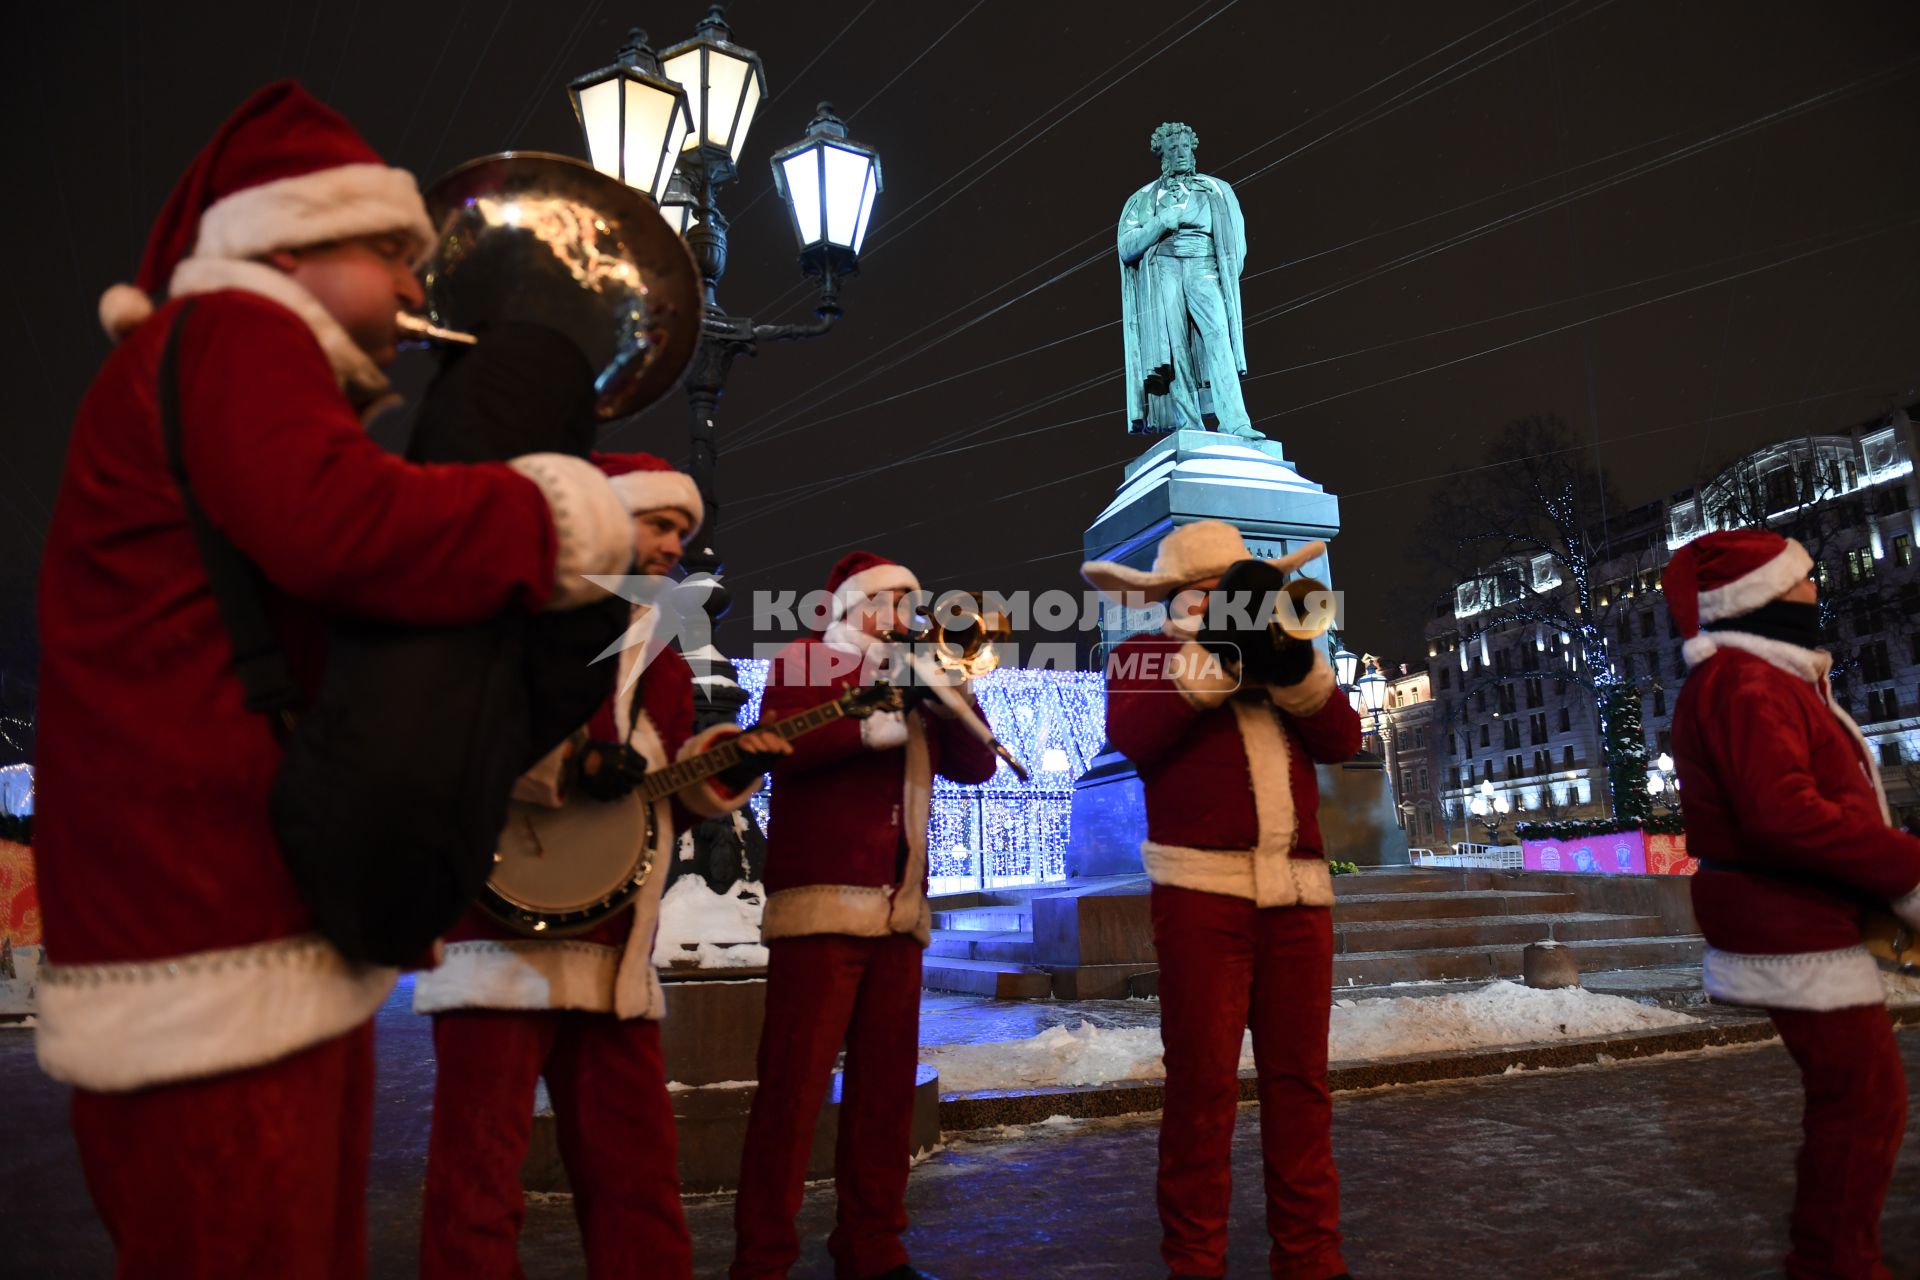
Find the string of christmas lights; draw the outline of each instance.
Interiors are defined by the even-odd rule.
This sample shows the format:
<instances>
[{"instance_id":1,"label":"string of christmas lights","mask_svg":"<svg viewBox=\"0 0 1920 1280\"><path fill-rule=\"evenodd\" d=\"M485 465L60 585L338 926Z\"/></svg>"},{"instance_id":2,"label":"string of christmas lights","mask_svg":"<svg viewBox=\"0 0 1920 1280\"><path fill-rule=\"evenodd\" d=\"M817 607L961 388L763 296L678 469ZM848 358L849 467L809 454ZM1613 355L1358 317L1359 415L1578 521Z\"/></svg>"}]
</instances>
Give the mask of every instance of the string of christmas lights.
<instances>
[{"instance_id":1,"label":"string of christmas lights","mask_svg":"<svg viewBox=\"0 0 1920 1280\"><path fill-rule=\"evenodd\" d=\"M930 874L939 889L975 883L987 888L1064 879L1074 781L1096 757L1105 737L1105 694L1103 673L1003 667L973 682L973 689L996 736L1030 771L1029 781L1021 782L1003 762L985 784L961 785L940 777L934 780L928 837ZM739 685L748 697L740 713L743 725L757 722L769 663L750 658L734 662ZM763 828L769 816L772 780L751 801Z\"/></svg>"}]
</instances>

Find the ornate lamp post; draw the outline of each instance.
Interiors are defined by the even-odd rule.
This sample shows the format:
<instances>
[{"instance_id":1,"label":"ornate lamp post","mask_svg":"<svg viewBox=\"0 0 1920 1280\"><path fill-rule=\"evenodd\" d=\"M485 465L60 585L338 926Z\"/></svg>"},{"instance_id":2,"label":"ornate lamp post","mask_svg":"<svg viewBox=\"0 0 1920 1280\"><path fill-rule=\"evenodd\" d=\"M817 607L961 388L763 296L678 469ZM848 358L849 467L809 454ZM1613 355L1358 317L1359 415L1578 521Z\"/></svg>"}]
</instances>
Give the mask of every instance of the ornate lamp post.
<instances>
[{"instance_id":1,"label":"ornate lamp post","mask_svg":"<svg viewBox=\"0 0 1920 1280\"><path fill-rule=\"evenodd\" d=\"M802 140L775 153L771 173L796 229L801 272L820 283L814 323L763 325L725 312L716 295L728 258L728 223L717 204L718 189L737 178L745 141L766 93L765 69L757 53L735 44L721 4L713 4L692 37L654 54L643 31L632 30L614 65L578 78L569 89L594 166L647 193L690 248L706 288L702 340L684 378L690 406L690 468L705 508L705 523L683 559L686 574L705 585L704 608L716 621L728 607L718 543L721 508L716 492L715 414L734 358L755 355L761 342L817 337L829 332L840 316L839 281L858 272L858 258L881 184L879 153L847 138L846 126L822 103ZM696 677L696 728L735 718L745 699L731 664L713 645L685 653Z\"/></svg>"},{"instance_id":2,"label":"ornate lamp post","mask_svg":"<svg viewBox=\"0 0 1920 1280\"><path fill-rule=\"evenodd\" d=\"M1370 731L1377 739L1380 735L1380 729L1387 687L1387 681L1380 671L1378 658L1368 654L1363 659L1368 673L1356 680L1356 687L1361 697L1361 708L1370 719Z\"/></svg>"},{"instance_id":3,"label":"ornate lamp post","mask_svg":"<svg viewBox=\"0 0 1920 1280\"><path fill-rule=\"evenodd\" d=\"M1655 762L1655 769L1649 772L1647 786L1649 796L1663 804L1669 813L1680 812L1679 786L1671 754L1662 752Z\"/></svg>"},{"instance_id":4,"label":"ornate lamp post","mask_svg":"<svg viewBox=\"0 0 1920 1280\"><path fill-rule=\"evenodd\" d=\"M1487 828L1489 845L1499 845L1499 832L1502 821L1511 810L1511 804L1505 795L1496 793L1490 780L1482 780L1480 792L1474 799L1473 810Z\"/></svg>"}]
</instances>

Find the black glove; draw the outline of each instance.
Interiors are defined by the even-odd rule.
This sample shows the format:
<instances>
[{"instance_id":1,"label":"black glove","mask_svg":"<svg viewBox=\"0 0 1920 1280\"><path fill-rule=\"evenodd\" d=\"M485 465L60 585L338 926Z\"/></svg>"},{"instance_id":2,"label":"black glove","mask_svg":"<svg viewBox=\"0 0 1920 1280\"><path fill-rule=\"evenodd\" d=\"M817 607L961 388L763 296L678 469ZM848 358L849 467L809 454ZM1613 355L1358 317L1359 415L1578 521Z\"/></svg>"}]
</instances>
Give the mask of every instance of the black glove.
<instances>
[{"instance_id":1,"label":"black glove","mask_svg":"<svg viewBox=\"0 0 1920 1280\"><path fill-rule=\"evenodd\" d=\"M737 762L715 775L718 781L730 791L736 793L745 789L770 769L783 753L742 751Z\"/></svg>"},{"instance_id":2,"label":"black glove","mask_svg":"<svg viewBox=\"0 0 1920 1280\"><path fill-rule=\"evenodd\" d=\"M1196 639L1197 643L1223 659L1241 661L1244 671L1248 664L1259 662L1254 651L1269 648L1267 614L1259 607L1271 594L1280 591L1285 577L1265 561L1249 559L1234 563L1221 576Z\"/></svg>"},{"instance_id":3,"label":"black glove","mask_svg":"<svg viewBox=\"0 0 1920 1280\"><path fill-rule=\"evenodd\" d=\"M1243 663L1243 681L1281 687L1296 685L1305 679L1313 668L1316 646L1313 642L1287 641L1276 647L1263 637L1250 646Z\"/></svg>"},{"instance_id":4,"label":"black glove","mask_svg":"<svg viewBox=\"0 0 1920 1280\"><path fill-rule=\"evenodd\" d=\"M578 789L590 798L603 801L616 800L630 793L645 770L644 760L624 744L588 740L575 756L574 771Z\"/></svg>"}]
</instances>

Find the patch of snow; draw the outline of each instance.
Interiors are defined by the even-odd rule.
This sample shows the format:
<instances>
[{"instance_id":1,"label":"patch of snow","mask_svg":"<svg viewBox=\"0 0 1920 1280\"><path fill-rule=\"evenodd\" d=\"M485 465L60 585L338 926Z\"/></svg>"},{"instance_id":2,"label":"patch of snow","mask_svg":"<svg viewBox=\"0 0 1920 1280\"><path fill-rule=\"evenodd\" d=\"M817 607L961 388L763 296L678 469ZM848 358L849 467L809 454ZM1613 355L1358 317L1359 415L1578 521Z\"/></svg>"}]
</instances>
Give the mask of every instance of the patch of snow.
<instances>
[{"instance_id":1,"label":"patch of snow","mask_svg":"<svg viewBox=\"0 0 1920 1280\"><path fill-rule=\"evenodd\" d=\"M1582 989L1535 990L1514 982L1497 982L1473 992L1422 997L1389 997L1339 1001L1330 1016L1329 1054L1333 1061L1369 1060L1688 1025L1698 1020L1688 1015ZM1054 1027L1021 1041L923 1048L922 1060L938 1069L943 1092L1071 1086L1164 1078L1159 1028L1102 1028L1083 1021L1071 1027ZM1254 1066L1250 1034L1242 1040L1241 1069Z\"/></svg>"},{"instance_id":2,"label":"patch of snow","mask_svg":"<svg viewBox=\"0 0 1920 1280\"><path fill-rule=\"evenodd\" d=\"M677 1081L669 1082L665 1088L671 1093L707 1090L732 1090L756 1087L757 1081L751 1080L730 1080L699 1085L691 1085Z\"/></svg>"},{"instance_id":3,"label":"patch of snow","mask_svg":"<svg viewBox=\"0 0 1920 1280\"><path fill-rule=\"evenodd\" d=\"M653 960L656 966L684 965L691 960L700 968L748 967L767 964L767 952L759 943L763 892L757 883L738 881L724 895L714 893L699 875L683 875L662 897ZM751 957L732 955L735 950L755 952Z\"/></svg>"}]
</instances>

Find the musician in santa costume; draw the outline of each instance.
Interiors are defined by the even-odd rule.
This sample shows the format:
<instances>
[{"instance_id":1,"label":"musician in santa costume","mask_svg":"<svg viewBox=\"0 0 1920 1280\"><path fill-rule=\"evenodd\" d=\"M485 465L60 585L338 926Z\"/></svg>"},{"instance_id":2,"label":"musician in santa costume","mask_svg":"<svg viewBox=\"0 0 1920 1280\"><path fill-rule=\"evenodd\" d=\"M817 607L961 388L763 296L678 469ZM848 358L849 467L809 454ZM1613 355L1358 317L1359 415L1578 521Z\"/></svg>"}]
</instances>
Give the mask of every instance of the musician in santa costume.
<instances>
[{"instance_id":1,"label":"musician in santa costume","mask_svg":"<svg viewBox=\"0 0 1920 1280\"><path fill-rule=\"evenodd\" d=\"M1236 528L1221 521L1181 525L1162 539L1150 572L1106 561L1084 564L1083 576L1106 596L1135 606L1170 601L1163 632L1132 637L1112 652L1107 667L1107 738L1135 764L1144 787L1148 835L1141 853L1150 880L1166 1074L1156 1197L1163 1228L1162 1258L1176 1278L1225 1275L1232 1138L1239 1095L1238 1066L1243 1033L1251 1026L1257 1069L1271 1275L1316 1280L1344 1274L1326 1072L1332 972L1331 879L1319 828L1315 763L1345 762L1361 745L1360 718L1339 692L1320 644L1270 645L1263 619L1250 632L1218 633L1203 615L1207 595L1230 569L1253 559ZM1316 541L1269 563L1274 581L1325 553Z\"/></svg>"},{"instance_id":2,"label":"musician in santa costume","mask_svg":"<svg viewBox=\"0 0 1920 1280\"><path fill-rule=\"evenodd\" d=\"M1888 909L1910 926L1920 926L1920 840L1893 826L1875 761L1857 725L1832 696L1810 557L1799 543L1763 529L1708 533L1676 551L1664 571L1664 591L1690 669L1674 711L1673 744L1689 850L1701 862L1691 890L1705 944L1703 986L1717 1000L1766 1009L1801 1072L1806 1100L1786 1270L1794 1277L1883 1277L1878 1225L1906 1121L1906 1084L1876 965L1862 944L1863 911Z\"/></svg>"},{"instance_id":3,"label":"musician in santa costume","mask_svg":"<svg viewBox=\"0 0 1920 1280\"><path fill-rule=\"evenodd\" d=\"M985 782L997 768L995 755L945 706L922 685L909 690L910 709L840 720L801 739L773 771L762 933L770 952L766 1008L736 1210L735 1280L785 1277L799 1250L795 1225L816 1123L842 1044L846 1050L836 1162L837 1224L828 1242L838 1276L853 1280L918 1278L902 1241L917 1053L922 950L931 938L927 883L927 827L934 774L965 784ZM921 589L908 568L871 553L854 551L836 563L827 582L833 617L823 634L796 639L771 662L762 714L770 720L796 714L888 674L898 684L897 650L882 635L896 628L901 599Z\"/></svg>"},{"instance_id":4,"label":"musician in santa costume","mask_svg":"<svg viewBox=\"0 0 1920 1280\"><path fill-rule=\"evenodd\" d=\"M390 456L364 433L361 414L391 397L382 367L394 357L396 311L422 302L410 264L432 236L413 176L388 167L342 118L288 81L258 92L229 119L183 175L154 226L135 285L109 288L100 315L117 344L79 407L46 547L38 608L41 660L35 857L49 963L39 982L38 1058L50 1075L75 1086L71 1118L90 1192L115 1241L120 1275L348 1277L365 1271L364 1198L373 1086L371 1015L395 984L394 970L351 964L315 934L269 827L268 794L282 755L273 723L245 706L231 646L163 443L156 373L179 316L176 363L183 466L205 515L257 569L277 639L303 688L317 688L328 619L339 614L436 627L605 598L582 574L622 573L632 557L625 512L605 477L582 459L537 454L507 464L421 467Z\"/></svg>"},{"instance_id":5,"label":"musician in santa costume","mask_svg":"<svg viewBox=\"0 0 1920 1280\"><path fill-rule=\"evenodd\" d=\"M526 937L475 908L448 934L441 963L416 981L414 1009L433 1016L437 1073L426 1182L420 1274L425 1278L516 1275L518 1232L525 1214L519 1173L530 1142L536 1080L546 1078L590 1272L597 1277L690 1278L692 1251L679 1197L676 1132L661 1052L662 991L652 960L661 890L679 831L745 804L769 762L792 748L773 732L753 732L739 743L750 755L721 775L656 802L653 869L634 904L583 934L562 939ZM698 753L741 731L723 723L695 736L692 672L679 652L650 643L660 613L656 604L635 603L615 694L587 730L593 743L584 753L563 745L521 780L516 793L535 804L563 804L568 755L595 757L610 744L624 744L651 770ZM693 479L649 454L595 455L633 516L636 572L665 581L704 515Z\"/></svg>"}]
</instances>

